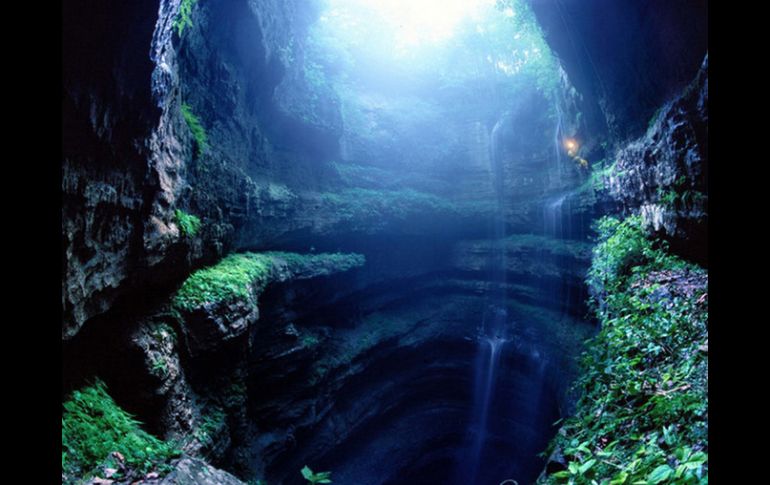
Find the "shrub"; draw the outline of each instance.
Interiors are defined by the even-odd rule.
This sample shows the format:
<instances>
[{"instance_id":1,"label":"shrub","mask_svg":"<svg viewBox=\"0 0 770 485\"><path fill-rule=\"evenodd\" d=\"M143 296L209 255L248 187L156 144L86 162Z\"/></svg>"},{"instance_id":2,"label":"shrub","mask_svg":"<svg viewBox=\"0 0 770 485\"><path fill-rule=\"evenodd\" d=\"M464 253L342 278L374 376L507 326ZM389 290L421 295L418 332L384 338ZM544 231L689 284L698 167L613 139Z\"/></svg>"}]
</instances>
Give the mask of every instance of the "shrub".
<instances>
[{"instance_id":1,"label":"shrub","mask_svg":"<svg viewBox=\"0 0 770 485\"><path fill-rule=\"evenodd\" d=\"M648 237L640 214L628 217L622 221L610 216L606 216L598 220L594 227L598 234L598 242L593 251L592 265L588 273L587 282L594 295L618 291L632 273L660 269L674 269L689 266L685 262L668 254L666 242L654 241Z\"/></svg>"},{"instance_id":2,"label":"shrub","mask_svg":"<svg viewBox=\"0 0 770 485\"><path fill-rule=\"evenodd\" d=\"M117 460L110 453L117 452L122 455L129 470L135 470L141 473L146 473L153 469L161 473L169 471L168 460L181 454L172 444L164 442L142 430L139 422L117 405L108 394L105 384L97 379L94 384L73 392L69 398L63 405L64 411L62 417L62 474L71 477L83 477L93 473L98 465Z\"/></svg>"},{"instance_id":3,"label":"shrub","mask_svg":"<svg viewBox=\"0 0 770 485\"><path fill-rule=\"evenodd\" d=\"M688 264L667 253L664 245L650 239L645 234L638 216L621 221L606 217L599 222L600 242L594 252L593 266L589 272L591 283L604 292L603 306L596 311L602 329L587 345L581 361L583 372L575 387L581 396L573 416L567 419L548 450L559 450L567 469L545 475L537 482L548 484L647 484L670 483L684 485L708 483L707 394L707 350L708 346L706 280L703 270Z\"/></svg>"}]
</instances>

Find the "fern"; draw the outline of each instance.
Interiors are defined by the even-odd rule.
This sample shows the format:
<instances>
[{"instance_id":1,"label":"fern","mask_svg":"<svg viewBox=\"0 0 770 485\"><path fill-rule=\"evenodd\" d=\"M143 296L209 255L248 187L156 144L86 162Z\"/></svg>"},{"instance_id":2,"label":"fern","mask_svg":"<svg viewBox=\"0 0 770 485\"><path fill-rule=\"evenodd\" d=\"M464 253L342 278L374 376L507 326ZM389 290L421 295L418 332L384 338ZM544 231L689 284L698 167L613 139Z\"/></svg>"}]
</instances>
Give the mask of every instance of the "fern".
<instances>
[{"instance_id":1,"label":"fern","mask_svg":"<svg viewBox=\"0 0 770 485\"><path fill-rule=\"evenodd\" d=\"M187 103L182 103L181 110L183 116L192 133L197 145L199 157L203 152L204 150L208 148L207 134L199 119L192 111L191 107Z\"/></svg>"},{"instance_id":2,"label":"fern","mask_svg":"<svg viewBox=\"0 0 770 485\"><path fill-rule=\"evenodd\" d=\"M173 27L177 29L178 36L181 37L185 27L186 26L192 27L193 25L191 16L193 7L197 0L182 0L179 8L179 12L175 19L173 23Z\"/></svg>"},{"instance_id":3,"label":"fern","mask_svg":"<svg viewBox=\"0 0 770 485\"><path fill-rule=\"evenodd\" d=\"M175 212L175 220L180 229L182 235L193 237L198 231L200 229L201 223L200 219L196 216L177 209Z\"/></svg>"}]
</instances>

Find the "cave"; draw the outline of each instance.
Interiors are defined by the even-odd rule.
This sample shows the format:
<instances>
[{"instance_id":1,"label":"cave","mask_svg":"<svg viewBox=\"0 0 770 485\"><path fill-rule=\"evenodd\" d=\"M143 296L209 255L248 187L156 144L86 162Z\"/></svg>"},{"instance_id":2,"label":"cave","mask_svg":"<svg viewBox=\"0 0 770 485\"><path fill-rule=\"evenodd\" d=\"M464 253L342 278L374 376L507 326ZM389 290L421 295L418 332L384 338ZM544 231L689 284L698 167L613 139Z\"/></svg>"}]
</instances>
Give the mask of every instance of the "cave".
<instances>
[{"instance_id":1,"label":"cave","mask_svg":"<svg viewBox=\"0 0 770 485\"><path fill-rule=\"evenodd\" d=\"M122 483L292 485L331 483L342 485L520 485L538 483L708 483L707 390L708 336L708 6L706 0L146 0L116 4L86 0L64 1L61 205L62 484Z\"/></svg>"}]
</instances>

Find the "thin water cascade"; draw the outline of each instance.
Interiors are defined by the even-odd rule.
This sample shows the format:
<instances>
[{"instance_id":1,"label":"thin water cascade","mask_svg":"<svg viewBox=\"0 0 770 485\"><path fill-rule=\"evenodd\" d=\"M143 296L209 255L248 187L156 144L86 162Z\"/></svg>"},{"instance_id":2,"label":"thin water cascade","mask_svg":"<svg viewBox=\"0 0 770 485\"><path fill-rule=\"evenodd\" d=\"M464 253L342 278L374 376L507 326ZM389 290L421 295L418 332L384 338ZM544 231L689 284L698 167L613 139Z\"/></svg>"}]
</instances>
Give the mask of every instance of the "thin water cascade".
<instances>
[{"instance_id":1,"label":"thin water cascade","mask_svg":"<svg viewBox=\"0 0 770 485\"><path fill-rule=\"evenodd\" d=\"M476 483L477 481L484 451L489 436L490 410L495 394L497 374L502 349L508 341L508 315L505 309L506 301L506 258L504 241L506 236L505 217L505 202L503 157L500 138L501 129L506 119L507 113L501 116L492 129L489 138L491 172L496 201L496 209L492 223L493 250L488 265L490 286L488 311L482 319L478 332L478 349L475 367L474 408L471 422L472 442L467 457L461 460L465 465L461 473L461 483Z\"/></svg>"},{"instance_id":2,"label":"thin water cascade","mask_svg":"<svg viewBox=\"0 0 770 485\"><path fill-rule=\"evenodd\" d=\"M578 192L574 189L543 199L543 236L555 242L570 238L572 234L571 219L572 207L571 199ZM563 188L564 138L562 113L560 105L557 101L553 107L556 114L556 121L553 140L554 146L554 173L557 179L552 181L552 187ZM552 297L562 317L566 313L570 295L570 287L561 280L551 281L545 278L541 286L541 291L545 296ZM545 264L557 267L558 263L553 252L544 248L539 254Z\"/></svg>"},{"instance_id":3,"label":"thin water cascade","mask_svg":"<svg viewBox=\"0 0 770 485\"><path fill-rule=\"evenodd\" d=\"M495 388L496 374L502 348L507 341L504 337L494 336L496 337L479 337L479 357L476 370L476 404L474 412L475 419L472 427L475 431L473 442L468 460L469 466L464 483L475 483L478 475L482 455L489 432L489 411Z\"/></svg>"}]
</instances>

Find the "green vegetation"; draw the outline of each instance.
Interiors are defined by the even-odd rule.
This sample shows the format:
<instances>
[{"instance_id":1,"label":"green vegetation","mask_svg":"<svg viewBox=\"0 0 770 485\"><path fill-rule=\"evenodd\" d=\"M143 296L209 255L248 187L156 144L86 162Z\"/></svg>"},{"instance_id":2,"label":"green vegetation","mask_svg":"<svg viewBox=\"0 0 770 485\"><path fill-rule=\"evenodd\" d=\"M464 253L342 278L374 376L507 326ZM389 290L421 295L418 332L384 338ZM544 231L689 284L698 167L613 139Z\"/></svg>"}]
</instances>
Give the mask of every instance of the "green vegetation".
<instances>
[{"instance_id":1,"label":"green vegetation","mask_svg":"<svg viewBox=\"0 0 770 485\"><path fill-rule=\"evenodd\" d=\"M230 255L213 266L196 271L185 281L175 297L176 306L190 310L202 304L213 302L224 302L239 299L248 299L250 295L249 290L252 285L262 289L267 282L271 267L271 259L263 254L247 253Z\"/></svg>"},{"instance_id":2,"label":"green vegetation","mask_svg":"<svg viewBox=\"0 0 770 485\"><path fill-rule=\"evenodd\" d=\"M602 327L598 335L589 342L581 362L583 373L575 386L582 393L574 416L567 420L547 452L558 450L567 464L566 469L550 474L538 482L548 484L708 484L707 401L707 328L706 277L704 271L666 253L665 246L649 239L643 230L640 217L632 216L623 221L604 217L598 225L600 235L588 281L595 291L594 305Z\"/></svg>"},{"instance_id":3,"label":"green vegetation","mask_svg":"<svg viewBox=\"0 0 770 485\"><path fill-rule=\"evenodd\" d=\"M68 478L65 482L74 483L75 479L98 474L97 466L104 464L110 468L119 469L119 457L112 453L121 454L127 469L126 477L133 472L143 474L153 470L162 473L170 471L169 460L181 454L173 445L160 440L142 430L138 421L115 404L108 393L104 383L98 379L94 384L72 393L68 400L63 404L64 411L62 417L62 474ZM120 478L118 471L112 478Z\"/></svg>"},{"instance_id":4,"label":"green vegetation","mask_svg":"<svg viewBox=\"0 0 770 485\"><path fill-rule=\"evenodd\" d=\"M226 414L221 408L215 407L212 411L202 416L200 423L197 428L193 432L193 437L202 444L206 444L211 442L212 438L217 432L225 426Z\"/></svg>"},{"instance_id":5,"label":"green vegetation","mask_svg":"<svg viewBox=\"0 0 770 485\"><path fill-rule=\"evenodd\" d=\"M168 362L164 356L160 355L153 361L151 369L152 373L159 377L164 378L168 375Z\"/></svg>"},{"instance_id":6,"label":"green vegetation","mask_svg":"<svg viewBox=\"0 0 770 485\"><path fill-rule=\"evenodd\" d=\"M658 193L658 198L660 203L665 207L670 208L674 208L676 203L679 199L679 195L677 194L676 190L672 189L665 191L659 188Z\"/></svg>"},{"instance_id":7,"label":"green vegetation","mask_svg":"<svg viewBox=\"0 0 770 485\"><path fill-rule=\"evenodd\" d=\"M303 255L292 253L276 252L232 254L213 266L201 269L193 273L183 284L175 296L175 306L183 309L190 310L207 303L227 302L253 299L263 289L273 276L278 277L282 274L286 277L294 275L299 278L325 275L348 270L364 264L365 258L358 254L344 254L340 253Z\"/></svg>"},{"instance_id":8,"label":"green vegetation","mask_svg":"<svg viewBox=\"0 0 770 485\"><path fill-rule=\"evenodd\" d=\"M702 192L688 188L688 181L686 176L682 175L675 180L666 190L661 185L657 190L658 202L664 207L668 209L673 209L691 207L689 208L703 206L708 197Z\"/></svg>"},{"instance_id":9,"label":"green vegetation","mask_svg":"<svg viewBox=\"0 0 770 485\"><path fill-rule=\"evenodd\" d=\"M305 479L312 484L316 484L320 483L323 484L332 483L330 478L331 472L322 472L314 473L307 465L300 471Z\"/></svg>"},{"instance_id":10,"label":"green vegetation","mask_svg":"<svg viewBox=\"0 0 770 485\"><path fill-rule=\"evenodd\" d=\"M352 2L338 2L333 15L309 28L305 55L305 76L310 85L331 84L341 93L360 83L366 84L373 58L380 64L393 66L394 77L412 82L431 79L438 95L442 92L455 103L454 109L464 113L466 104L476 105L489 103L475 95L480 85L495 90L496 95L503 98L502 105L514 101L521 93L522 88L539 90L552 100L560 81L558 65L527 2L523 0L499 0L479 7L475 20L459 23L451 39L436 41L428 39L428 31L415 30L416 44L405 42L402 36L404 29L415 28L391 22L388 16L381 16L383 7L372 1L369 5L356 5Z\"/></svg>"},{"instance_id":11,"label":"green vegetation","mask_svg":"<svg viewBox=\"0 0 770 485\"><path fill-rule=\"evenodd\" d=\"M191 16L193 7L198 0L182 0L179 8L179 12L173 23L173 27L177 29L178 36L181 36L186 26L192 27L193 25Z\"/></svg>"},{"instance_id":12,"label":"green vegetation","mask_svg":"<svg viewBox=\"0 0 770 485\"><path fill-rule=\"evenodd\" d=\"M175 212L175 221L179 228L182 235L185 236L192 237L196 235L201 225L200 219L196 216L177 209Z\"/></svg>"},{"instance_id":13,"label":"green vegetation","mask_svg":"<svg viewBox=\"0 0 770 485\"><path fill-rule=\"evenodd\" d=\"M457 213L458 207L447 200L431 194L410 189L396 190L376 190L356 188L335 192L325 193L320 196L323 202L333 207L336 213L343 217L357 220L373 218L381 218L387 215L395 219L403 219L412 214L423 213L431 213L435 218L437 214L453 215Z\"/></svg>"},{"instance_id":14,"label":"green vegetation","mask_svg":"<svg viewBox=\"0 0 770 485\"><path fill-rule=\"evenodd\" d=\"M192 133L197 145L197 152L199 156L209 147L206 132L198 117L193 112L190 106L186 103L182 103L181 108L181 112L188 126Z\"/></svg>"},{"instance_id":15,"label":"green vegetation","mask_svg":"<svg viewBox=\"0 0 770 485\"><path fill-rule=\"evenodd\" d=\"M654 241L647 237L641 216L635 215L620 221L613 217L604 217L597 221L596 228L599 234L599 244L594 248L592 265L588 274L588 285L596 294L609 295L618 293L627 282L630 276L641 273L664 269L683 269L688 266L685 262L668 254L665 250L665 243Z\"/></svg>"}]
</instances>

